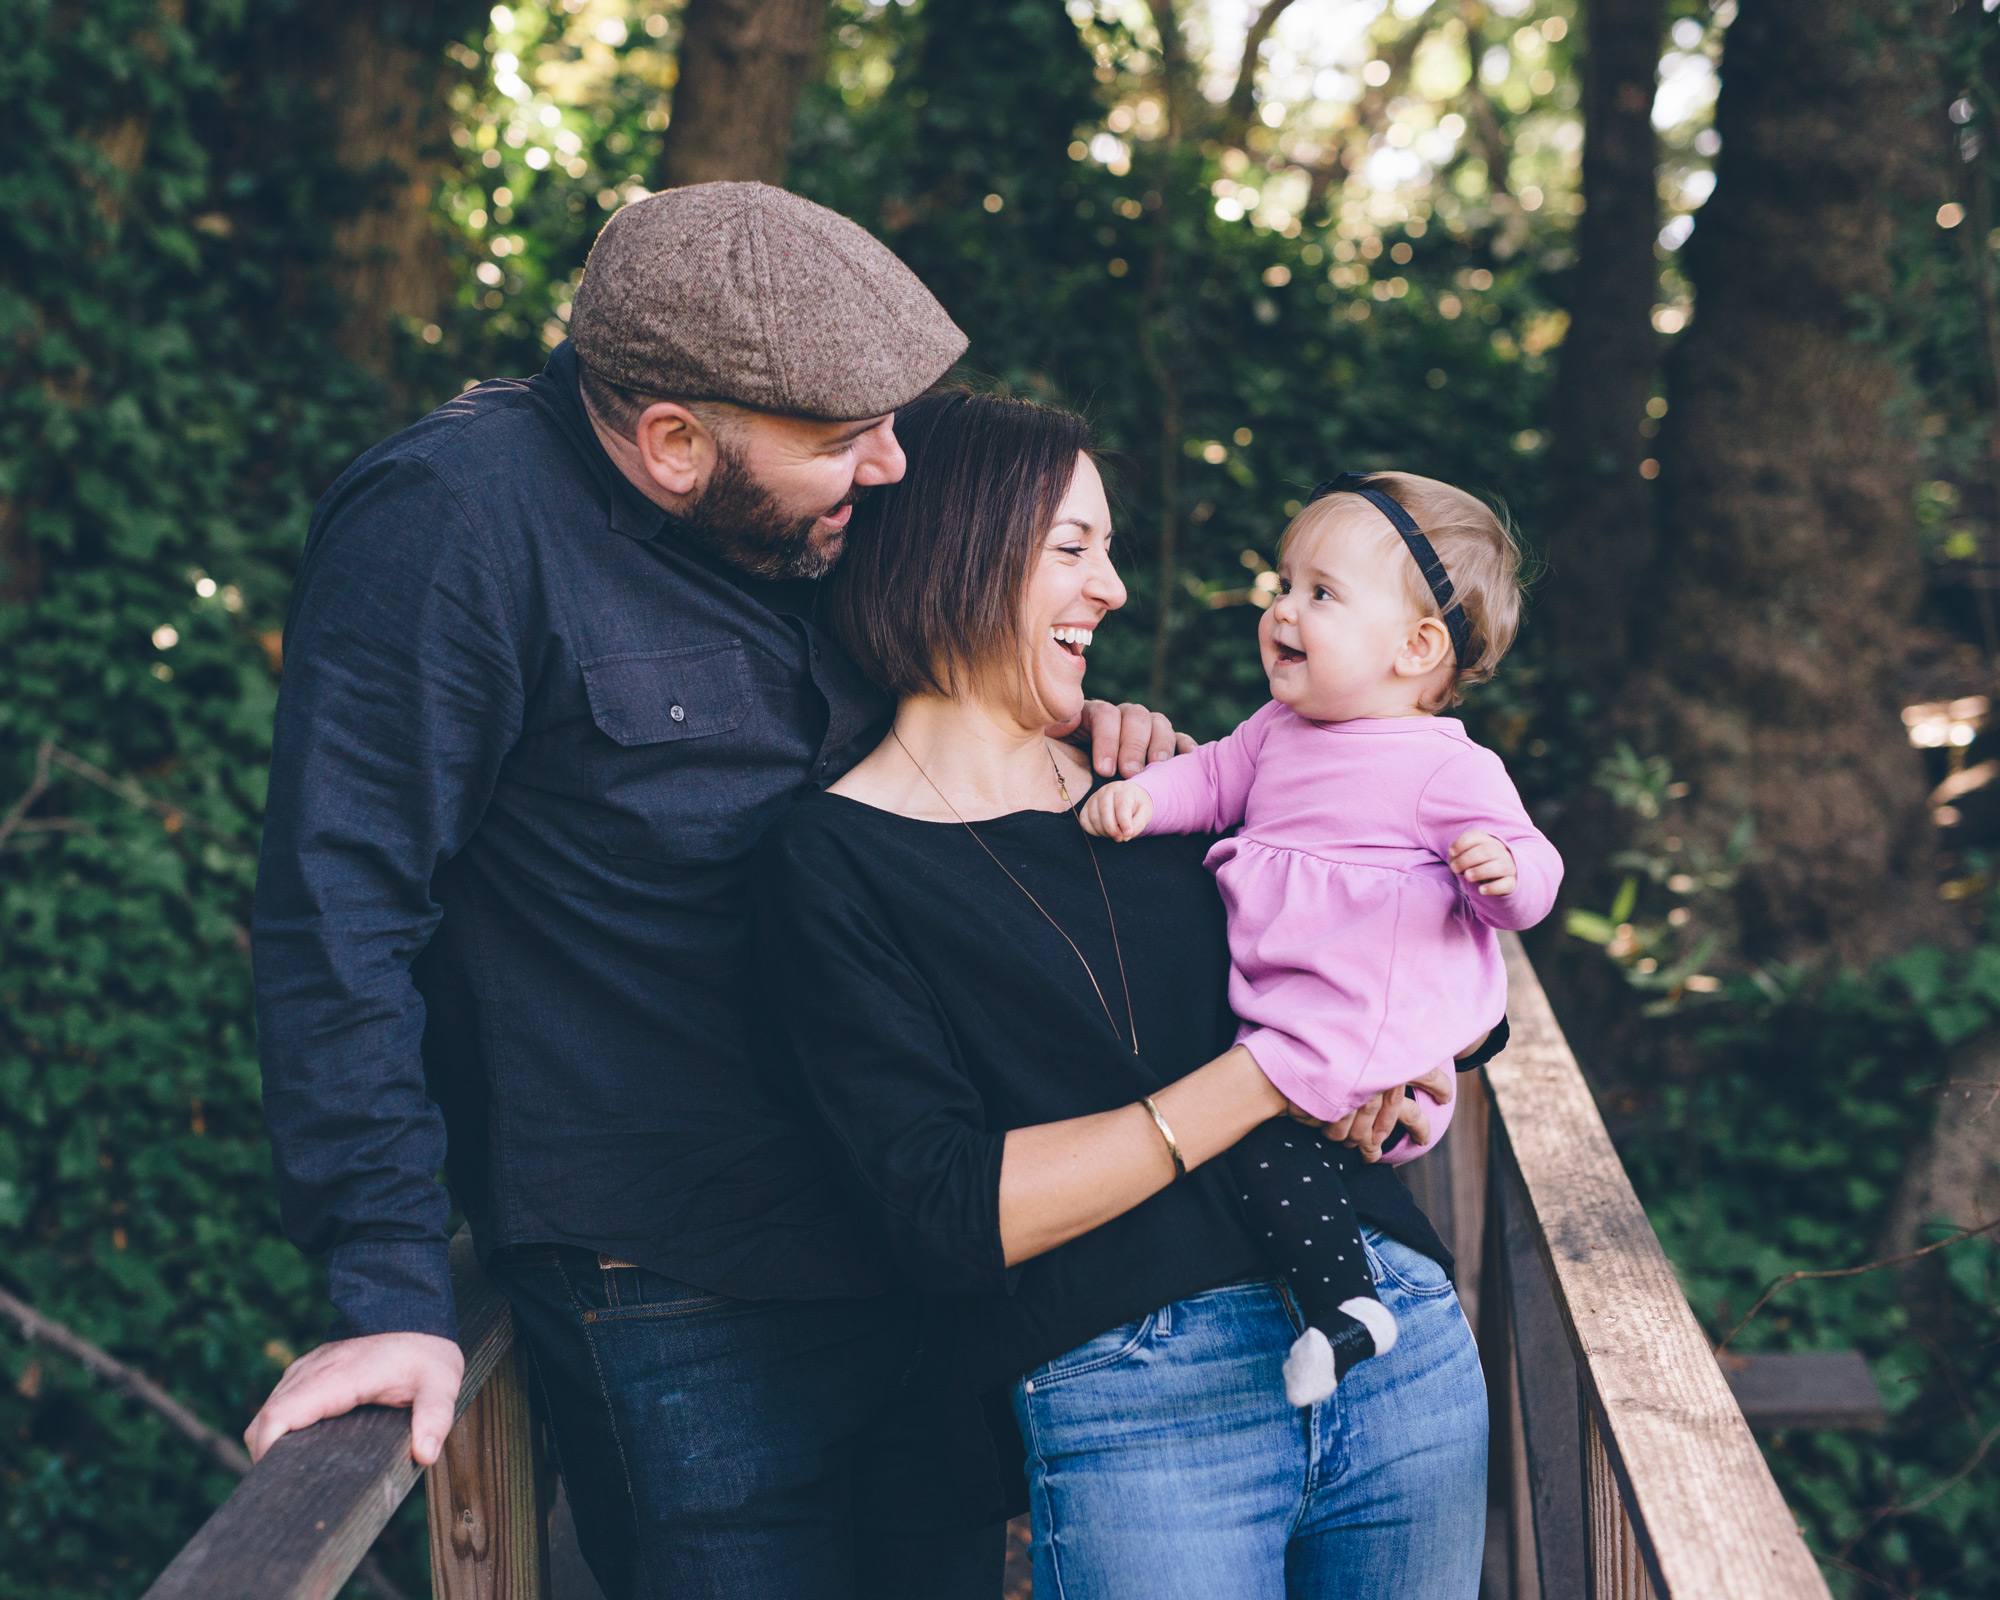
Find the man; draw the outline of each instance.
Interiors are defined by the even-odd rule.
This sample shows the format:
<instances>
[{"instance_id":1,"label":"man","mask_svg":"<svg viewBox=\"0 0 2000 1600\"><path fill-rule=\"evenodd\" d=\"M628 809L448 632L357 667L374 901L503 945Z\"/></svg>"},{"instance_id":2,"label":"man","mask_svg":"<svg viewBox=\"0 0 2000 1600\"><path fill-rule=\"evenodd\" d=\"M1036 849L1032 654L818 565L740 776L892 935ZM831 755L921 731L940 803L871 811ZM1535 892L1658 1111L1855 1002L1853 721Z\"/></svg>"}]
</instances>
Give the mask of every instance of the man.
<instances>
[{"instance_id":1,"label":"man","mask_svg":"<svg viewBox=\"0 0 2000 1600\"><path fill-rule=\"evenodd\" d=\"M899 1433L890 1399L915 1350L915 1316L812 1128L763 1079L751 1029L762 995L747 959L746 855L801 786L835 780L877 737L888 706L813 622L814 580L837 560L853 501L904 472L893 413L946 372L967 341L911 273L861 228L764 185L711 183L629 206L604 229L576 297L570 337L534 380L482 384L359 459L317 507L289 617L254 934L265 1097L288 1234L329 1261L334 1337L290 1368L245 1435L255 1457L284 1433L367 1402L411 1406L414 1458L437 1458L462 1375L448 1285L444 1166L489 1271L511 1298L557 1447L582 1546L608 1595L779 1596L975 1592L983 1557L923 1522L922 1448ZM1131 770L1175 747L1164 720L1096 704L1089 728L1099 771Z\"/></svg>"}]
</instances>

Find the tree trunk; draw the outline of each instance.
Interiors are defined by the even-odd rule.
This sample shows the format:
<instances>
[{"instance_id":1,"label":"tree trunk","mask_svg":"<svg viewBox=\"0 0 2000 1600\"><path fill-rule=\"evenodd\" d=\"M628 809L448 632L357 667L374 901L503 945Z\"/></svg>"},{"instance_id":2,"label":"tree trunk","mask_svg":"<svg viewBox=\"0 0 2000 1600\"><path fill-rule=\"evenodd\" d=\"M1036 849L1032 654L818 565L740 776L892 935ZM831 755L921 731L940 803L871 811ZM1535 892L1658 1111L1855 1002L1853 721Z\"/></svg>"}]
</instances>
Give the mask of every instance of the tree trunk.
<instances>
[{"instance_id":1,"label":"tree trunk","mask_svg":"<svg viewBox=\"0 0 2000 1600\"><path fill-rule=\"evenodd\" d=\"M381 373L391 370L398 324L438 322L453 290L450 266L432 214L436 188L451 152L446 91L454 74L440 51L455 22L470 22L479 12L463 0L415 8L380 3L357 5L341 13L324 42L325 56L300 63L332 118L336 156L364 185L359 205L333 223L337 282L351 310L334 339L342 354Z\"/></svg>"},{"instance_id":2,"label":"tree trunk","mask_svg":"<svg viewBox=\"0 0 2000 1600\"><path fill-rule=\"evenodd\" d=\"M1757 853L1733 895L1734 934L1749 959L1785 959L1829 948L1844 961L1871 961L1941 929L1922 773L1899 721L1894 679L1922 582L1912 509L1918 473L1915 444L1887 414L1900 374L1883 344L1856 341L1857 298L1885 299L1892 291L1889 255L1897 207L1936 204L1943 175L1934 78L1897 0L1745 0L1725 44L1717 185L1685 254L1697 292L1696 320L1669 363L1670 410L1660 448L1662 545L1631 703L1640 742L1666 754L1693 788L1685 832L1714 851L1746 814L1757 827Z\"/></svg>"},{"instance_id":3,"label":"tree trunk","mask_svg":"<svg viewBox=\"0 0 2000 1600\"><path fill-rule=\"evenodd\" d=\"M783 181L798 99L818 57L827 13L826 0L689 0L683 15L679 76L660 164L659 188L726 180Z\"/></svg>"},{"instance_id":4,"label":"tree trunk","mask_svg":"<svg viewBox=\"0 0 2000 1600\"><path fill-rule=\"evenodd\" d=\"M1650 322L1658 287L1656 148L1651 112L1664 23L1664 0L1586 0L1582 102L1586 129L1582 176L1586 207L1578 233L1576 283L1552 401L1552 481L1560 486L1560 512L1547 533L1543 552L1551 570L1542 613L1558 652L1580 681L1593 682L1622 669L1628 652L1626 617L1655 547L1653 492L1639 468L1652 449L1640 432L1660 360L1660 341Z\"/></svg>"}]
</instances>

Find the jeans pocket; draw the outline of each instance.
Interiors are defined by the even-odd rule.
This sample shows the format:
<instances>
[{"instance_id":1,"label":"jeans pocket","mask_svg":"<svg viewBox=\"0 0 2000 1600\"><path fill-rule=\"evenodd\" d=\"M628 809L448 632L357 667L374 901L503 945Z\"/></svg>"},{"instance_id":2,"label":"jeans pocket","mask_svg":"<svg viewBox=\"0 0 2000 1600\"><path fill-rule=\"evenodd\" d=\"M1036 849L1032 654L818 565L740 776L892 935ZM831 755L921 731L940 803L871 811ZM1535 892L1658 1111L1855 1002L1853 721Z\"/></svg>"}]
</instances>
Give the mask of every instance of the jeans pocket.
<instances>
[{"instance_id":1,"label":"jeans pocket","mask_svg":"<svg viewBox=\"0 0 2000 1600\"><path fill-rule=\"evenodd\" d=\"M1436 1298L1452 1293L1453 1287L1444 1269L1438 1262L1372 1229L1363 1229L1363 1244L1370 1269L1378 1287L1392 1286L1407 1296L1420 1299Z\"/></svg>"},{"instance_id":2,"label":"jeans pocket","mask_svg":"<svg viewBox=\"0 0 2000 1600\"><path fill-rule=\"evenodd\" d=\"M600 1256L594 1261L585 1252L565 1252L562 1267L571 1297L584 1323L688 1316L729 1305L729 1298L634 1266Z\"/></svg>"},{"instance_id":3,"label":"jeans pocket","mask_svg":"<svg viewBox=\"0 0 2000 1600\"><path fill-rule=\"evenodd\" d=\"M1110 1330L1088 1341L1030 1374L1024 1384L1025 1391L1031 1394L1071 1379L1110 1368L1131 1357L1146 1345L1157 1325L1157 1312Z\"/></svg>"}]
</instances>

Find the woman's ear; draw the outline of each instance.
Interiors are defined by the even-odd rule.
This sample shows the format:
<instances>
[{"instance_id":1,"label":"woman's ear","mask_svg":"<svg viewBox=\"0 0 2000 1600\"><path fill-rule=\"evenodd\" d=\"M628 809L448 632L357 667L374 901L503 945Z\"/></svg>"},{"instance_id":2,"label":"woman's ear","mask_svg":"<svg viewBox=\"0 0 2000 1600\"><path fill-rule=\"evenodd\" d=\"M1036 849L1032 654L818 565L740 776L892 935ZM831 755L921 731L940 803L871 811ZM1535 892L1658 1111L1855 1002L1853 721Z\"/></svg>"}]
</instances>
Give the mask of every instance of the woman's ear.
<instances>
[{"instance_id":1,"label":"woman's ear","mask_svg":"<svg viewBox=\"0 0 2000 1600\"><path fill-rule=\"evenodd\" d=\"M1452 658L1453 644L1448 630L1439 618L1425 617L1413 623L1394 664L1395 675L1403 678L1422 679L1431 675Z\"/></svg>"}]
</instances>

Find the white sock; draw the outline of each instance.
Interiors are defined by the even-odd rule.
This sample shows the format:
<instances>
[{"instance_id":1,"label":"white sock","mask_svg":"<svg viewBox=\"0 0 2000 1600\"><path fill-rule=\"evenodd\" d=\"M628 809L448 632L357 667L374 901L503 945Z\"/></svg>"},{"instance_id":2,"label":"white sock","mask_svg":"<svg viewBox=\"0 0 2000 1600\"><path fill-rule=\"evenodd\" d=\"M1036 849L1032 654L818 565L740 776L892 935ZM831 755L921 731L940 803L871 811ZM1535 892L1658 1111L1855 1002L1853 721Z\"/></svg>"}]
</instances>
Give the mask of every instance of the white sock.
<instances>
[{"instance_id":1,"label":"white sock","mask_svg":"<svg viewBox=\"0 0 2000 1600\"><path fill-rule=\"evenodd\" d=\"M1393 1314L1377 1299L1356 1296L1339 1305L1338 1309L1364 1326L1371 1336L1375 1355L1385 1355L1395 1346L1398 1336L1398 1325Z\"/></svg>"},{"instance_id":2,"label":"white sock","mask_svg":"<svg viewBox=\"0 0 2000 1600\"><path fill-rule=\"evenodd\" d=\"M1306 1407L1330 1397L1337 1387L1336 1363L1332 1347L1322 1332L1315 1327L1309 1327L1296 1339L1282 1367L1288 1401L1296 1407Z\"/></svg>"}]
</instances>

